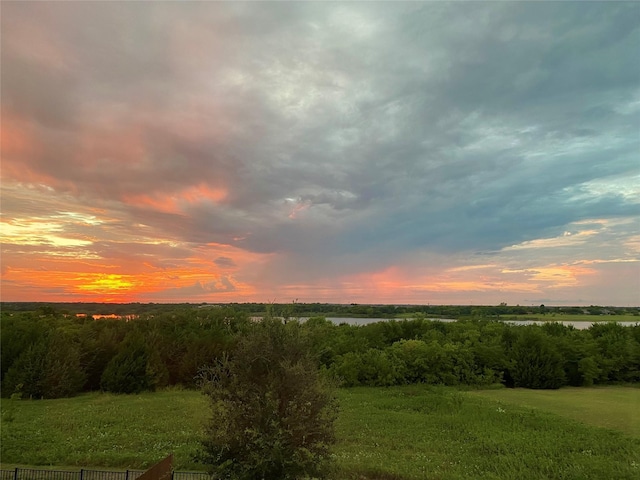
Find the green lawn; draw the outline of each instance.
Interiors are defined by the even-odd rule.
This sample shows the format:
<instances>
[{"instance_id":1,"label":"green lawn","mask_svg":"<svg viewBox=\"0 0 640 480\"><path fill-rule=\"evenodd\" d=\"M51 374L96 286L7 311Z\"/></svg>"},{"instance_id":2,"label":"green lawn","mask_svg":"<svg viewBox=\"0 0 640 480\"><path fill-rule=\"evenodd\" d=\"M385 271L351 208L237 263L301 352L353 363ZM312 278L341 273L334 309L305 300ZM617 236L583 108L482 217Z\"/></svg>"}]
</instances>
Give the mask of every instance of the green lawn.
<instances>
[{"instance_id":1,"label":"green lawn","mask_svg":"<svg viewBox=\"0 0 640 480\"><path fill-rule=\"evenodd\" d=\"M629 431L626 412L615 418L628 404L628 394L637 399L638 389L617 387L613 388L584 389L584 398L574 388L548 392L526 391L532 395L549 394L553 405L590 404L583 399L598 396L610 411L608 429L589 425L594 410L558 411L539 403L509 402L499 395L508 396L508 390L465 392L453 389L423 386L406 386L391 388L356 388L339 390L341 413L337 426L338 442L334 450L339 469L337 478L359 480L476 479L553 479L636 479L640 477L640 441L634 426ZM178 471L201 468L190 459L197 448L197 435L207 415L206 397L192 391L166 391L129 396L93 393L70 399L38 401L2 400L1 458L4 467L17 464L98 467L144 468L173 450Z\"/></svg>"},{"instance_id":2,"label":"green lawn","mask_svg":"<svg viewBox=\"0 0 640 480\"><path fill-rule=\"evenodd\" d=\"M550 390L508 389L478 391L474 394L504 403L545 410L592 425L621 431L640 440L640 388L618 387L596 387L592 388L576 387L565 387L558 391Z\"/></svg>"},{"instance_id":3,"label":"green lawn","mask_svg":"<svg viewBox=\"0 0 640 480\"><path fill-rule=\"evenodd\" d=\"M340 424L341 440L338 454L348 471L396 473L401 478L427 478L450 479L487 478L521 479L548 478L637 478L640 473L640 441L616 431L591 427L545 411L516 406L505 407L503 403L471 393L444 388L408 387L386 389L362 388L343 391L343 414Z\"/></svg>"},{"instance_id":4,"label":"green lawn","mask_svg":"<svg viewBox=\"0 0 640 480\"><path fill-rule=\"evenodd\" d=\"M175 456L175 468L181 470L197 467L190 459L196 447L196 436L207 415L207 403L204 396L195 391L165 391L135 395L120 395L92 393L70 398L51 400L2 400L3 418L0 449L2 462L29 465L58 465L96 467L120 467L133 469L144 468L174 451ZM7 413L13 417L12 421L6 422Z\"/></svg>"}]
</instances>

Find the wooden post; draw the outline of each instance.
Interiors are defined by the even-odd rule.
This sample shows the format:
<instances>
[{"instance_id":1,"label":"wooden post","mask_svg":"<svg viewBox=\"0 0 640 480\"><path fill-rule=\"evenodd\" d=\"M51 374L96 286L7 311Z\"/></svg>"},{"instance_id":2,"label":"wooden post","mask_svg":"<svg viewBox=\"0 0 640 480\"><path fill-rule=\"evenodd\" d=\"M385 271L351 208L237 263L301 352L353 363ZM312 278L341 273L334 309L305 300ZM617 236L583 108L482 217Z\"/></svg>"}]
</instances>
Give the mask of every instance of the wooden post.
<instances>
[{"instance_id":1,"label":"wooden post","mask_svg":"<svg viewBox=\"0 0 640 480\"><path fill-rule=\"evenodd\" d=\"M173 454L171 454L156 464L151 467L135 480L171 480L172 478L173 470L172 466L173 462Z\"/></svg>"}]
</instances>

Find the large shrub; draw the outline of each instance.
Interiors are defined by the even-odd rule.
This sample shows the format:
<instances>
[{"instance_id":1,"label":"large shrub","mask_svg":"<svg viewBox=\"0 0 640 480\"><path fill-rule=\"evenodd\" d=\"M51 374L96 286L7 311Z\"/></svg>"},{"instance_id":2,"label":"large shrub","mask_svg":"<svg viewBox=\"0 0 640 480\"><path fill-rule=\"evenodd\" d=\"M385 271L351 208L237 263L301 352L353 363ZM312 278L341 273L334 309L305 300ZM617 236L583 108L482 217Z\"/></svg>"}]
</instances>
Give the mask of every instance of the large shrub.
<instances>
[{"instance_id":1,"label":"large shrub","mask_svg":"<svg viewBox=\"0 0 640 480\"><path fill-rule=\"evenodd\" d=\"M202 442L202 454L200 460L208 465L214 477L241 480L265 479L280 480L325 476L330 469L329 447L334 441L334 423L337 405L332 386L320 374L316 360L309 354L311 350L296 322L285 325L275 320L266 319L241 338L232 352L202 372L202 388L210 400L212 416L206 428L206 435Z\"/></svg>"}]
</instances>

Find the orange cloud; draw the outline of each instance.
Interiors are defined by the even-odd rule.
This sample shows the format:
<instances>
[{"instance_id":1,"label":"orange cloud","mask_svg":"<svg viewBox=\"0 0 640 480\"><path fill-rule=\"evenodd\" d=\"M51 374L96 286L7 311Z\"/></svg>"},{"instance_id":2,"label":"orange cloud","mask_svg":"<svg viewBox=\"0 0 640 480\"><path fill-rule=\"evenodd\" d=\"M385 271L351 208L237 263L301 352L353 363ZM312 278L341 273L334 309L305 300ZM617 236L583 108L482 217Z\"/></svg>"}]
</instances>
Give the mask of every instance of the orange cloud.
<instances>
[{"instance_id":1,"label":"orange cloud","mask_svg":"<svg viewBox=\"0 0 640 480\"><path fill-rule=\"evenodd\" d=\"M20 121L17 117L3 112L4 117L0 131L0 137L2 141L2 152L3 160L16 157L21 157L32 152L34 145L34 139L33 130L27 122Z\"/></svg>"},{"instance_id":2,"label":"orange cloud","mask_svg":"<svg viewBox=\"0 0 640 480\"><path fill-rule=\"evenodd\" d=\"M79 140L73 155L75 163L82 165L90 163L97 169L103 168L107 171L113 171L114 164L122 164L131 169L135 169L136 165L144 164L147 158L147 148L144 130L141 125L130 118L123 122L123 117L127 116L127 112L117 108L110 109L105 108L99 112L86 112L87 116L91 115L92 121L80 131L78 136Z\"/></svg>"},{"instance_id":3,"label":"orange cloud","mask_svg":"<svg viewBox=\"0 0 640 480\"><path fill-rule=\"evenodd\" d=\"M100 272L87 272L101 267L97 265L84 265L72 262L66 264L59 262L54 269L21 267L7 267L2 277L3 298L19 301L32 301L36 294L42 301L76 301L121 302L138 301L142 298L151 298L158 301L187 301L199 299L209 301L236 301L243 298L247 300L256 293L253 287L237 280L229 275L221 276L204 268L176 268L162 272L152 271L134 274L114 273L112 268L106 267ZM196 284L204 285L199 297L194 297L192 291L181 298L163 293L184 290Z\"/></svg>"},{"instance_id":4,"label":"orange cloud","mask_svg":"<svg viewBox=\"0 0 640 480\"><path fill-rule=\"evenodd\" d=\"M425 286L425 290L440 292L485 292L489 291L512 292L538 292L539 290L535 284L523 282L519 282L499 281L498 279L486 280L472 280L453 280L449 281L443 280L438 280L430 284Z\"/></svg>"},{"instance_id":5,"label":"orange cloud","mask_svg":"<svg viewBox=\"0 0 640 480\"><path fill-rule=\"evenodd\" d=\"M188 188L182 191L178 194L179 198L190 203L197 203L205 199L212 202L219 203L226 199L228 193L226 189L222 188L211 188L205 184L200 184L200 185Z\"/></svg>"},{"instance_id":6,"label":"orange cloud","mask_svg":"<svg viewBox=\"0 0 640 480\"><path fill-rule=\"evenodd\" d=\"M251 253L230 246L212 243L194 248L192 256L171 258L164 256L157 257L152 253L143 254L145 243L129 244L119 253L118 244L113 244L115 255L103 259L88 247L86 254L83 247L55 244L50 236L43 240L35 230L25 227L25 232L15 232L12 242L3 249L2 295L4 299L15 301L31 301L35 298L45 301L85 301L108 302L151 301L249 301L255 298L257 287L242 279L250 271L266 261L269 256ZM170 247L157 250L162 255L171 254ZM227 260L221 268L218 264L221 256ZM77 221L76 216L70 215L72 221Z\"/></svg>"},{"instance_id":7,"label":"orange cloud","mask_svg":"<svg viewBox=\"0 0 640 480\"><path fill-rule=\"evenodd\" d=\"M29 160L42 153L42 145L34 125L11 112L7 112L3 109L2 113L3 117L0 132L2 171L3 183L10 179L22 182L28 182L36 184L47 184L51 181L50 177L31 169Z\"/></svg>"},{"instance_id":8,"label":"orange cloud","mask_svg":"<svg viewBox=\"0 0 640 480\"><path fill-rule=\"evenodd\" d=\"M537 282L544 283L546 288L558 288L576 286L580 284L582 277L593 275L597 273L594 269L589 268L578 265L551 265L547 266L539 267L528 269L503 269L501 273L510 274L521 274L532 281Z\"/></svg>"},{"instance_id":9,"label":"orange cloud","mask_svg":"<svg viewBox=\"0 0 640 480\"><path fill-rule=\"evenodd\" d=\"M177 214L179 211L176 200L173 196L157 194L155 195L148 195L140 194L138 195L128 195L124 196L123 201L131 206L144 207L166 213L172 213Z\"/></svg>"},{"instance_id":10,"label":"orange cloud","mask_svg":"<svg viewBox=\"0 0 640 480\"><path fill-rule=\"evenodd\" d=\"M201 184L187 188L172 194L138 195L128 195L124 197L124 201L129 205L147 207L163 212L176 214L181 213L186 205L193 205L205 201L216 203L224 201L228 194L227 190L223 188L212 188L203 183Z\"/></svg>"},{"instance_id":11,"label":"orange cloud","mask_svg":"<svg viewBox=\"0 0 640 480\"><path fill-rule=\"evenodd\" d=\"M456 267L423 275L412 268L391 267L377 272L365 273L350 277L340 284L347 295L362 295L368 297L368 302L398 302L401 298L419 302L421 297L426 301L429 294L456 294L468 292L497 293L541 293L544 289L572 287L582 285L584 277L594 275L595 270L579 265L551 265L537 268L516 270L503 268L496 264L487 264Z\"/></svg>"}]
</instances>

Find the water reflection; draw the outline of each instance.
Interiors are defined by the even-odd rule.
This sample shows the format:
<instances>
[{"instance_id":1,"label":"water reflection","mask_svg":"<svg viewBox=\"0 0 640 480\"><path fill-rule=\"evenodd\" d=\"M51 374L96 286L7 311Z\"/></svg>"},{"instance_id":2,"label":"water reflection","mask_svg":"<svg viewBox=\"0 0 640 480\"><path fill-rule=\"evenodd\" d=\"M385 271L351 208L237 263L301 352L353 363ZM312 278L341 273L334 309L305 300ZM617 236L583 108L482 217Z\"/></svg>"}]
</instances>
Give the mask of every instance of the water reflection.
<instances>
[{"instance_id":1,"label":"water reflection","mask_svg":"<svg viewBox=\"0 0 640 480\"><path fill-rule=\"evenodd\" d=\"M541 325L545 323L559 323L565 326L572 326L579 330L587 329L596 323L606 323L604 322L574 321L564 321L550 322L531 320L500 320L505 323L513 325L532 325L534 324ZM326 317L326 319L337 325L344 323L351 325L365 325L373 323L390 321L390 319L374 318L335 317ZM456 319L432 318L428 318L424 320L434 321L438 321L447 323L456 322ZM638 325L638 322L625 321L615 322L623 326L631 326ZM308 317L301 317L299 321L304 321L308 319ZM404 319L394 319L400 321ZM413 320L409 318L408 320Z\"/></svg>"}]
</instances>

